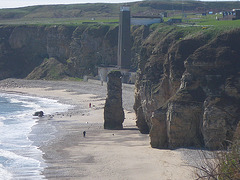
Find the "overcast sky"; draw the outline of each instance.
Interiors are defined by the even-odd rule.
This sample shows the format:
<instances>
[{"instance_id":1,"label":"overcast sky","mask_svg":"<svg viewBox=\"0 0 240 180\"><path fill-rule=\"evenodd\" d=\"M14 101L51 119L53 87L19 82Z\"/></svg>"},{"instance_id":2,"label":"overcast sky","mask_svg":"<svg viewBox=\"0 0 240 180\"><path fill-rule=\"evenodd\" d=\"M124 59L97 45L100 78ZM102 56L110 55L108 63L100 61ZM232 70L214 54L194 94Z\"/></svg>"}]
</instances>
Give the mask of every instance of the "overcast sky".
<instances>
[{"instance_id":1,"label":"overcast sky","mask_svg":"<svg viewBox=\"0 0 240 180\"><path fill-rule=\"evenodd\" d=\"M86 3L100 3L98 2L107 3L120 3L129 2L142 1L140 0L0 0L0 8L12 8L28 6L37 5L55 4L69 4Z\"/></svg>"}]
</instances>

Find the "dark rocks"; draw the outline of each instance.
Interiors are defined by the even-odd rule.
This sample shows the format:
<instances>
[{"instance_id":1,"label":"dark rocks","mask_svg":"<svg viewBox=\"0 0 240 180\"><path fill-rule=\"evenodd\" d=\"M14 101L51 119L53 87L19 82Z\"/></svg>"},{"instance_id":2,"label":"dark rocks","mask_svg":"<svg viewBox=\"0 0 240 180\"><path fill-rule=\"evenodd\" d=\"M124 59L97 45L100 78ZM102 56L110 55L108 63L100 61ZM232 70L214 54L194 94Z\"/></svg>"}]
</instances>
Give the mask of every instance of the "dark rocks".
<instances>
[{"instance_id":1,"label":"dark rocks","mask_svg":"<svg viewBox=\"0 0 240 180\"><path fill-rule=\"evenodd\" d=\"M124 120L124 112L122 106L122 85L121 78L122 76L120 71L113 71L108 74L108 80L109 78L107 85L108 94L107 96L105 105L104 110L104 128L107 129L121 129L123 128L122 124Z\"/></svg>"},{"instance_id":2,"label":"dark rocks","mask_svg":"<svg viewBox=\"0 0 240 180\"><path fill-rule=\"evenodd\" d=\"M43 111L38 111L34 113L33 116L43 117L44 115Z\"/></svg>"}]
</instances>

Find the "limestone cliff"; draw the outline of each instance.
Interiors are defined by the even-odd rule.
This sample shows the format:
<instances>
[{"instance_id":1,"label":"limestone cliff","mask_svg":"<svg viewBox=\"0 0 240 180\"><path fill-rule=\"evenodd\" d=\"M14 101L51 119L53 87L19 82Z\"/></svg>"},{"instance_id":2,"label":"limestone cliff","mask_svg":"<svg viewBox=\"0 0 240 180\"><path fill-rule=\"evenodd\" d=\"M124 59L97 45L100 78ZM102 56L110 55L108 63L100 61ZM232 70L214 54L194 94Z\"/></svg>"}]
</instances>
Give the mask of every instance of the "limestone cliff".
<instances>
[{"instance_id":1,"label":"limestone cliff","mask_svg":"<svg viewBox=\"0 0 240 180\"><path fill-rule=\"evenodd\" d=\"M182 31L181 28L164 30L160 28L149 35L143 44L141 51L142 55L140 60L138 74L138 80L136 84L135 101L134 109L137 115L137 124L140 130L144 133L150 133L151 143L151 147L162 148L174 148L186 146L204 146L214 149L227 145L232 140L240 119L240 52L238 49L240 46L240 28L214 36L209 35L210 31L205 32L200 29L193 32L190 35L186 33L186 29Z\"/></svg>"},{"instance_id":2,"label":"limestone cliff","mask_svg":"<svg viewBox=\"0 0 240 180\"><path fill-rule=\"evenodd\" d=\"M62 67L58 70L63 70L58 78L69 77L81 77L89 74L96 75L97 71L96 66L103 64L116 64L117 48L117 27L106 25L97 25L65 26L48 26L42 25L36 26L32 25L23 25L19 26L0 26L0 60L1 64L0 69L0 80L8 77L33 78L35 79L40 77L43 79L55 76L50 74L49 70L51 67L52 63L46 63L45 59L53 58L57 61L54 63ZM46 70L40 74L41 70L36 70L35 68L41 69L43 66ZM35 76L34 72L38 72L36 76ZM49 76L45 76L46 72ZM50 66L47 69L46 66Z\"/></svg>"},{"instance_id":3,"label":"limestone cliff","mask_svg":"<svg viewBox=\"0 0 240 180\"><path fill-rule=\"evenodd\" d=\"M154 25L150 26L133 26L131 30L132 34L132 69L138 67L135 94L135 103L134 108L137 118L137 125L142 133L150 133L151 145L157 148L173 148L185 146L204 146L215 149L227 145L238 132L239 127L240 103L240 29L228 31L211 27L207 28L197 27L182 27L163 25ZM52 26L42 25L20 25L18 26L0 26L0 79L11 77L35 79L54 79L72 77L81 77L85 75L97 75L97 66L104 65L116 65L117 53L117 47L118 27L110 25Z\"/></svg>"}]
</instances>

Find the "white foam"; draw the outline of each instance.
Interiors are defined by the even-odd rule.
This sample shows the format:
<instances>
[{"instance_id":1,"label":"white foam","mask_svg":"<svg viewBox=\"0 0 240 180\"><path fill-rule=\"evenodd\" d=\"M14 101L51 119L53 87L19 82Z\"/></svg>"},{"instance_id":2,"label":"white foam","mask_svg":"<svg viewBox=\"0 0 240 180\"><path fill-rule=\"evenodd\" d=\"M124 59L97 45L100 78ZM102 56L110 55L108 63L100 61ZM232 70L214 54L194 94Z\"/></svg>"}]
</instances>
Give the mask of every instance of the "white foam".
<instances>
[{"instance_id":1,"label":"white foam","mask_svg":"<svg viewBox=\"0 0 240 180\"><path fill-rule=\"evenodd\" d=\"M25 157L18 155L13 152L8 151L0 149L0 157L6 158L7 159L6 162L3 163L6 164L9 166L14 167L19 167L15 165L22 164L26 164L30 165L31 163L35 163L39 164L39 162L38 161L34 159L29 157ZM14 161L17 162L13 164L11 163L12 164L9 163L10 161ZM30 164L28 163L31 162Z\"/></svg>"},{"instance_id":2,"label":"white foam","mask_svg":"<svg viewBox=\"0 0 240 180\"><path fill-rule=\"evenodd\" d=\"M10 178L14 175L12 174L22 174L24 170L28 169L28 174L32 174L30 175L41 178L44 177L40 175L41 171L42 170L43 170L39 161L34 159L30 157L26 157L18 155L13 152L8 151L4 150L0 150L0 155L1 169L5 175L4 176L8 175L9 179Z\"/></svg>"},{"instance_id":3,"label":"white foam","mask_svg":"<svg viewBox=\"0 0 240 180\"><path fill-rule=\"evenodd\" d=\"M0 129L4 124L0 119Z\"/></svg>"},{"instance_id":4,"label":"white foam","mask_svg":"<svg viewBox=\"0 0 240 180\"><path fill-rule=\"evenodd\" d=\"M0 121L2 121L6 120L6 117L0 115Z\"/></svg>"},{"instance_id":5,"label":"white foam","mask_svg":"<svg viewBox=\"0 0 240 180\"><path fill-rule=\"evenodd\" d=\"M10 102L13 103L21 103L22 105L22 106L30 108L33 110L41 110L45 112L43 113L50 114L57 112L64 112L71 108L75 107L74 106L66 104L59 103L58 100L55 100L46 98L34 97L30 96L26 96L11 94L6 94L2 93L1 92L0 97L3 97L10 98Z\"/></svg>"},{"instance_id":6,"label":"white foam","mask_svg":"<svg viewBox=\"0 0 240 180\"><path fill-rule=\"evenodd\" d=\"M26 108L25 110L12 112L4 114L0 114L0 180L3 176L7 180L17 176L18 177L20 176L24 178L24 176L33 177L36 179L44 179L40 172L44 169L44 165L42 157L42 153L37 147L32 145L34 143L27 137L29 136L33 126L36 124L36 119L33 119L33 113L42 110L46 114L52 114L58 112L64 112L73 107L74 106L59 103L57 100L27 96L16 95L12 94L6 94L0 93L0 97L4 97L7 98L8 102L17 104L22 106ZM8 159L7 160L3 162L4 159Z\"/></svg>"},{"instance_id":7,"label":"white foam","mask_svg":"<svg viewBox=\"0 0 240 180\"><path fill-rule=\"evenodd\" d=\"M0 164L0 179L9 180L13 179L13 177L11 173L9 172Z\"/></svg>"}]
</instances>

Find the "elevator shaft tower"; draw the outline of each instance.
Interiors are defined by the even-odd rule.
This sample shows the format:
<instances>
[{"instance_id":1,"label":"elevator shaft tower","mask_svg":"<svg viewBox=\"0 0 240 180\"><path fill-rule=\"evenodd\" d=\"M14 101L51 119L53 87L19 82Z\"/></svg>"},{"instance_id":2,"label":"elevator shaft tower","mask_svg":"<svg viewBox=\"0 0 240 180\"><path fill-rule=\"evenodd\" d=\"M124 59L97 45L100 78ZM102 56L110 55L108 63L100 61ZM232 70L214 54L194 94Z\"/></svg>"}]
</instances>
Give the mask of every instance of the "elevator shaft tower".
<instances>
[{"instance_id":1,"label":"elevator shaft tower","mask_svg":"<svg viewBox=\"0 0 240 180\"><path fill-rule=\"evenodd\" d=\"M118 57L117 64L118 68L123 69L130 69L131 61L131 50L130 41L131 43L130 36L130 8L128 7L121 7L120 10L119 24L118 41L118 54L117 59Z\"/></svg>"}]
</instances>

